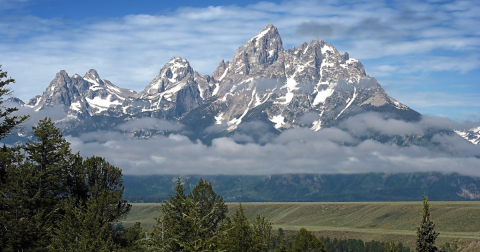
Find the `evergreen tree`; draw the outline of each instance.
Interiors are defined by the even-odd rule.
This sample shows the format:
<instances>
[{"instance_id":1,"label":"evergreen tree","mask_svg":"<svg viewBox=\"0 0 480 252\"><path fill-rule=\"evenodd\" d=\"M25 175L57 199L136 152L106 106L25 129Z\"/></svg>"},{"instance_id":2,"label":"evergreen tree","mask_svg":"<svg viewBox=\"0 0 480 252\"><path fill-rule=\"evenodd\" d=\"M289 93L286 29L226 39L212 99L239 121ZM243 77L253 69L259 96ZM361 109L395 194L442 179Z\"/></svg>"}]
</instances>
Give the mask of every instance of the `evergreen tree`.
<instances>
[{"instance_id":1,"label":"evergreen tree","mask_svg":"<svg viewBox=\"0 0 480 252\"><path fill-rule=\"evenodd\" d=\"M19 147L8 148L5 144L0 148L0 247L4 251L21 251L23 244L30 244L30 239L23 239L30 235L23 230L33 230L33 224L27 217L30 210L23 207L23 203L27 201L24 191L27 178L21 168L23 165L24 156ZM10 116L19 108L8 108L3 105L4 101L4 96L10 94L11 90L6 86L11 83L15 83L14 79L8 77L7 73L2 70L0 64L0 140L4 138L14 130L21 123L28 119L29 116Z\"/></svg>"},{"instance_id":2,"label":"evergreen tree","mask_svg":"<svg viewBox=\"0 0 480 252\"><path fill-rule=\"evenodd\" d=\"M274 241L275 240L274 248L276 249L275 251L281 252L285 252L289 251L290 245L288 239L285 235L281 235L279 234L275 237Z\"/></svg>"},{"instance_id":3,"label":"evergreen tree","mask_svg":"<svg viewBox=\"0 0 480 252\"><path fill-rule=\"evenodd\" d=\"M235 212L228 220L228 225L229 229L225 238L222 248L227 251L236 252L250 251L254 247L253 232L252 228L244 212L244 208L240 203Z\"/></svg>"},{"instance_id":4,"label":"evergreen tree","mask_svg":"<svg viewBox=\"0 0 480 252\"><path fill-rule=\"evenodd\" d=\"M27 248L35 248L36 224L32 217L32 209L28 207L32 199L28 196L27 189L30 183L30 179L29 175L24 168L24 155L19 147L12 148L8 148L4 145L0 150L0 164L3 175L1 179L0 188L0 248L4 251L21 251Z\"/></svg>"},{"instance_id":5,"label":"evergreen tree","mask_svg":"<svg viewBox=\"0 0 480 252\"><path fill-rule=\"evenodd\" d=\"M434 252L440 250L434 245L435 241L439 234L434 231L435 224L430 220L430 210L429 205L428 198L425 194L423 197L423 208L422 219L421 226L417 227L417 231L416 252Z\"/></svg>"},{"instance_id":6,"label":"evergreen tree","mask_svg":"<svg viewBox=\"0 0 480 252\"><path fill-rule=\"evenodd\" d=\"M132 227L128 228L124 228L122 224L120 223L114 226L113 233L113 238L115 242L122 250L127 252L140 251L145 251L142 246L142 244L145 240L146 236L145 237L146 232L142 228L140 222L136 222Z\"/></svg>"},{"instance_id":7,"label":"evergreen tree","mask_svg":"<svg viewBox=\"0 0 480 252\"><path fill-rule=\"evenodd\" d=\"M224 222L226 218L227 207L225 205L222 197L216 195L212 188L211 184L202 180L195 187L191 193L185 194L186 189L179 177L175 187L176 195L170 195L170 200L165 202L160 208L161 216L157 218L157 224L153 232L151 242L147 249L155 251L214 251L218 250L219 241L225 227Z\"/></svg>"},{"instance_id":8,"label":"evergreen tree","mask_svg":"<svg viewBox=\"0 0 480 252\"><path fill-rule=\"evenodd\" d=\"M251 222L252 228L252 238L254 246L252 250L253 251L267 251L273 241L272 232L272 223L263 217L259 215L257 215L255 219Z\"/></svg>"},{"instance_id":9,"label":"evergreen tree","mask_svg":"<svg viewBox=\"0 0 480 252\"><path fill-rule=\"evenodd\" d=\"M50 250L77 251L101 251L128 250L135 247L136 239L140 239L140 234L135 235L138 231L139 226L114 232L113 226L126 216L131 207L126 201L122 200L123 188L122 174L120 169L111 165L102 158L96 157L84 159L78 154L72 154L68 143L63 137L62 133L56 128L51 120L46 118L33 128L34 138L23 146L13 148L1 147L0 152L0 246L2 251L46 251Z\"/></svg>"},{"instance_id":10,"label":"evergreen tree","mask_svg":"<svg viewBox=\"0 0 480 252\"><path fill-rule=\"evenodd\" d=\"M212 187L211 183L200 179L198 183L194 188L192 192L193 203L198 210L197 214L199 218L203 219L199 224L202 231L201 233L202 239L207 240L212 237L215 237L222 228L223 223L224 224L228 210L227 206L224 203L223 198L215 193Z\"/></svg>"},{"instance_id":11,"label":"evergreen tree","mask_svg":"<svg viewBox=\"0 0 480 252\"><path fill-rule=\"evenodd\" d=\"M39 122L37 126L32 127L33 131L33 139L26 143L24 147L26 158L23 169L29 180L25 188L29 201L28 205L23 205L31 210L31 214L30 221L35 222L35 230L29 231L36 235L32 240L35 241L35 247L40 248L46 248L50 242L52 231L55 227L55 223L64 213L60 204L62 200L68 197L67 177L69 176L69 171L72 155L69 144L63 137L63 135L59 129L55 127L53 122L50 118L45 118Z\"/></svg>"},{"instance_id":12,"label":"evergreen tree","mask_svg":"<svg viewBox=\"0 0 480 252\"><path fill-rule=\"evenodd\" d=\"M15 83L14 79L8 77L7 73L2 70L0 64L0 139L2 139L12 132L11 131L21 123L28 119L29 116L10 116L13 112L18 111L18 108L12 107L14 108L7 108L2 105L4 102L4 96L10 94L11 90L6 86L11 83Z\"/></svg>"},{"instance_id":13,"label":"evergreen tree","mask_svg":"<svg viewBox=\"0 0 480 252\"><path fill-rule=\"evenodd\" d=\"M177 241L184 238L180 235L185 234L183 220L183 213L187 212L186 198L185 191L186 190L181 181L178 177L174 191L177 192L173 195L170 195L170 200L162 204L160 208L161 216L156 217L157 223L152 234L152 247L159 249L153 251L180 251Z\"/></svg>"},{"instance_id":14,"label":"evergreen tree","mask_svg":"<svg viewBox=\"0 0 480 252\"><path fill-rule=\"evenodd\" d=\"M65 185L71 153L69 146L51 120L46 119L41 121L33 130L34 139L22 147L8 148L4 146L2 150L0 165L2 183L0 187L1 192L0 207L0 217L4 226L0 234L1 246L6 251L22 251L26 250L45 251L51 239L55 223L64 212L59 203L68 196Z\"/></svg>"},{"instance_id":15,"label":"evergreen tree","mask_svg":"<svg viewBox=\"0 0 480 252\"><path fill-rule=\"evenodd\" d=\"M304 228L301 228L297 233L295 238L293 247L293 251L298 252L326 252L323 242L313 234L309 231Z\"/></svg>"},{"instance_id":16,"label":"evergreen tree","mask_svg":"<svg viewBox=\"0 0 480 252\"><path fill-rule=\"evenodd\" d=\"M119 248L114 242L112 234L111 226L105 224L105 218L103 209L109 207L108 203L104 202L102 196L97 198L89 198L85 207L80 204L76 204L74 200L66 201L63 206L66 212L57 223L57 227L50 246L50 250L57 251L114 251Z\"/></svg>"},{"instance_id":17,"label":"evergreen tree","mask_svg":"<svg viewBox=\"0 0 480 252\"><path fill-rule=\"evenodd\" d=\"M384 251L387 252L398 252L400 251L400 247L395 242L391 241L385 244Z\"/></svg>"},{"instance_id":18,"label":"evergreen tree","mask_svg":"<svg viewBox=\"0 0 480 252\"><path fill-rule=\"evenodd\" d=\"M77 181L69 186L70 197L62 202L61 208L66 212L57 222L51 247L55 250L70 251L110 251L122 249L122 245L126 247L135 246L133 241L126 242L123 233L132 233L139 228L138 226L119 232L113 229L114 225L124 218L130 209L131 205L122 200L123 188L122 174L120 169L110 164L103 158L94 156L83 161L81 166L77 163L81 161L81 157L75 157L75 176L71 175L70 181ZM133 236L133 240L140 239L140 234Z\"/></svg>"},{"instance_id":19,"label":"evergreen tree","mask_svg":"<svg viewBox=\"0 0 480 252\"><path fill-rule=\"evenodd\" d=\"M122 199L124 189L121 170L107 162L104 158L94 156L86 159L83 165L86 171L86 188L88 188L88 199L101 199L107 204L101 208L103 216L104 216L102 222L111 226L126 217L132 206Z\"/></svg>"}]
</instances>

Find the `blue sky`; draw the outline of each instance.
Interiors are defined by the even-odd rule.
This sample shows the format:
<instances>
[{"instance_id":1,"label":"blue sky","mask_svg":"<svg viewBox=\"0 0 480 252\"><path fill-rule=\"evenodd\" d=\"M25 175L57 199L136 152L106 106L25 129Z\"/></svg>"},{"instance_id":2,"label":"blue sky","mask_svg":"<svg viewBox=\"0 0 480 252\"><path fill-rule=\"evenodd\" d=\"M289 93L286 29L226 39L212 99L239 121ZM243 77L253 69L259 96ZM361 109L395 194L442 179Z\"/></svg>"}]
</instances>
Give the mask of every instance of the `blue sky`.
<instances>
[{"instance_id":1,"label":"blue sky","mask_svg":"<svg viewBox=\"0 0 480 252\"><path fill-rule=\"evenodd\" d=\"M342 53L346 51L365 65L367 74L376 78L389 95L423 114L429 114L463 120L478 120L480 115L480 4L476 1L288 1L152 1L32 0L0 0L0 65L18 82L12 87L16 96L26 101L34 96L43 92L58 71L65 70L71 75L77 73L82 75L92 68L96 69L102 78L108 79L118 86L140 91L154 78L161 67L173 56L180 56L190 61L193 68L203 74L211 74L222 59L231 60L235 50L271 22L279 29L286 49L317 39L322 39L332 44Z\"/></svg>"}]
</instances>

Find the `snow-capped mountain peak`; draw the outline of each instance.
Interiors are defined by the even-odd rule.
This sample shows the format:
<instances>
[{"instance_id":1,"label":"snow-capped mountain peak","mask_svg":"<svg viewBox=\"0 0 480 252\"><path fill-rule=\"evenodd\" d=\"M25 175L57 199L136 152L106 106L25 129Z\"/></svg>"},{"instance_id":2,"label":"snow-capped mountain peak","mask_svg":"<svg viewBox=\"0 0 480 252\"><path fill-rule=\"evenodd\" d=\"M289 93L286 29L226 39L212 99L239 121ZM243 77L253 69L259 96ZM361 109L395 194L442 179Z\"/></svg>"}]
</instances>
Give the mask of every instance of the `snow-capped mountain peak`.
<instances>
[{"instance_id":1,"label":"snow-capped mountain peak","mask_svg":"<svg viewBox=\"0 0 480 252\"><path fill-rule=\"evenodd\" d=\"M169 91L170 94L174 93L182 88L185 84L185 80L193 76L194 73L188 61L179 57L172 57L169 62L165 64L158 74L144 90L140 94L141 97L157 96L159 94Z\"/></svg>"},{"instance_id":2,"label":"snow-capped mountain peak","mask_svg":"<svg viewBox=\"0 0 480 252\"><path fill-rule=\"evenodd\" d=\"M74 115L78 115L83 117L92 115L105 113L108 110L122 105L123 101L136 95L134 91L117 87L109 81L101 78L95 69L91 69L81 78L77 73L70 77L67 72L63 70L56 74L55 78L51 82L47 89L41 96L37 96L31 99L28 105L38 111L39 110L57 106L62 106L67 113Z\"/></svg>"},{"instance_id":3,"label":"snow-capped mountain peak","mask_svg":"<svg viewBox=\"0 0 480 252\"><path fill-rule=\"evenodd\" d=\"M88 82L94 84L94 85L89 88L93 90L94 90L101 87L105 85L103 81L99 76L96 70L92 69L91 69L84 75L83 79ZM76 76L78 76L77 74Z\"/></svg>"},{"instance_id":4,"label":"snow-capped mountain peak","mask_svg":"<svg viewBox=\"0 0 480 252\"><path fill-rule=\"evenodd\" d=\"M466 130L460 131L462 130L455 130L455 134L456 133L466 140L474 144L480 144L480 126L478 127L477 127Z\"/></svg>"}]
</instances>

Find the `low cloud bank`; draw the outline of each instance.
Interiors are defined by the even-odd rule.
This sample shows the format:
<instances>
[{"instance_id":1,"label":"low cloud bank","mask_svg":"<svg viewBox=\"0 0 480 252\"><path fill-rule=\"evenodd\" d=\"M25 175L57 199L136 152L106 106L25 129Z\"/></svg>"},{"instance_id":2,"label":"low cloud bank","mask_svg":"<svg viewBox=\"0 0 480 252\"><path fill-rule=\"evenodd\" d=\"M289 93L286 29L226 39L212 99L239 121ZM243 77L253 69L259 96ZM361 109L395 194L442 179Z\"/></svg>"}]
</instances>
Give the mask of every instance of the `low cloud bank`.
<instances>
[{"instance_id":1,"label":"low cloud bank","mask_svg":"<svg viewBox=\"0 0 480 252\"><path fill-rule=\"evenodd\" d=\"M343 146L326 138L322 138L320 134L314 139L289 139L287 135L295 135L297 131L304 134L303 130L288 130L280 135L274 142L262 145L252 143L244 144L237 143L231 138L220 138L213 140L212 145L207 146L198 141L193 142L183 135L158 136L150 139L125 139L119 134L118 138L103 143L97 142L84 142L80 138L72 137L66 139L72 143L71 147L75 151L79 151L86 156L96 155L101 156L123 169L124 174L268 174L291 173L355 173L378 172L394 173L403 172L422 172L435 171L448 173L453 172L470 175L480 176L480 159L464 155L460 156L444 153L436 153L426 148L417 146L401 147L391 144L384 144L370 140L366 140L355 146ZM471 154L480 154L478 146L469 145L467 150ZM438 136L439 140L449 141L451 137ZM454 142L464 140L456 138Z\"/></svg>"},{"instance_id":2,"label":"low cloud bank","mask_svg":"<svg viewBox=\"0 0 480 252\"><path fill-rule=\"evenodd\" d=\"M92 133L82 135L78 137L66 137L74 151L80 151L84 156L99 155L123 169L124 174L246 174L321 173L325 174L340 173L346 174L353 173L383 172L388 173L411 172L427 172L434 171L446 173L458 172L465 175L480 176L480 152L480 146L471 144L455 134L435 134L432 139L433 145L447 146L441 151L431 148L416 146L400 147L394 144L382 143L371 140L360 140L354 135L374 129L385 134L421 134L423 130L455 126L460 128L463 124L440 118L424 117L420 122L411 123L390 119L384 119L378 114L365 114L347 119L339 128L326 128L316 132L303 128L299 128L287 130L276 136L263 130L267 125L257 122L246 124L230 138L216 138L209 147L199 141L192 141L180 134L172 134L168 136L155 136L149 139L135 139L118 132L101 132L97 135L109 136L109 140L93 142ZM253 138L258 138L260 144L251 142ZM465 121L465 127L474 123ZM356 131L352 134L349 130Z\"/></svg>"},{"instance_id":3,"label":"low cloud bank","mask_svg":"<svg viewBox=\"0 0 480 252\"><path fill-rule=\"evenodd\" d=\"M117 126L118 129L129 132L129 131L148 130L166 131L175 132L181 131L183 129L183 125L179 124L180 123L175 123L164 120L154 118L150 118L146 117L147 118L142 118L135 120L130 121Z\"/></svg>"},{"instance_id":4,"label":"low cloud bank","mask_svg":"<svg viewBox=\"0 0 480 252\"><path fill-rule=\"evenodd\" d=\"M232 136L214 139L210 146L198 141L192 141L182 133L186 132L183 125L152 118L146 118L121 124L113 131L98 131L86 133L77 137L66 136L74 152L80 151L83 156L101 156L122 169L124 174L142 175L151 174L244 174L254 175L292 173L344 174L377 172L392 173L433 171L447 173L455 172L466 175L480 176L480 145L473 145L456 134L434 133L429 147L414 146L401 147L393 143L382 143L372 140L365 140L359 136L372 131L386 135L420 135L442 129L468 129L480 125L480 121L456 122L448 119L424 115L419 122L412 123L393 119L387 119L379 113L365 113L345 119L338 127L325 128L316 132L306 128L297 128L286 130L277 135L269 130L272 126L264 122L250 122L239 125L238 129ZM68 120L68 116L60 109L44 110L33 113L31 108L21 108L18 114L29 114L33 117L22 125L26 131L45 117L50 117L58 122ZM173 133L168 136L157 135L147 139L134 138L131 133L137 130L169 131ZM216 125L206 130L212 132L225 129L224 125ZM315 119L313 115L306 115L305 122Z\"/></svg>"}]
</instances>

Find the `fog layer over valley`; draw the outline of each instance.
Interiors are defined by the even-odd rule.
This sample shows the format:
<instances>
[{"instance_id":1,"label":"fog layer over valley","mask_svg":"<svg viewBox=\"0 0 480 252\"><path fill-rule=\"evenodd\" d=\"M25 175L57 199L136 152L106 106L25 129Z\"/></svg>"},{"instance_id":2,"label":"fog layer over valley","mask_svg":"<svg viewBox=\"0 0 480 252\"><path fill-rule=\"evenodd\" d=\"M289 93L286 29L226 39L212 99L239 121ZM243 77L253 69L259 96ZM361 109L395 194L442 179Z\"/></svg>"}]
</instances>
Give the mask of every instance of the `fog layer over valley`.
<instances>
[{"instance_id":1,"label":"fog layer over valley","mask_svg":"<svg viewBox=\"0 0 480 252\"><path fill-rule=\"evenodd\" d=\"M181 126L177 126L176 132L167 136L157 135L149 139L133 138L128 134L117 131L100 131L83 134L78 137L67 136L73 150L78 151L87 156L100 155L123 169L123 174L250 174L311 173L361 173L376 172L395 173L436 171L447 173L455 172L466 175L480 176L480 146L471 144L456 134L434 134L432 138L432 146L399 146L395 143L388 142L384 143L370 139L362 140L356 136L359 130L373 129L384 134L398 134L402 135L417 134L434 130L440 124L456 124L442 118L426 117L417 123L408 123L397 120L383 120L380 114L371 113L356 116L342 123L339 128L335 127L323 129L316 132L309 129L300 128L286 130L278 135L262 130L262 122L252 123L256 130L250 133L243 131L232 136L214 139L209 147L198 140L192 142L187 136L182 135ZM166 127L172 130L172 125L157 119L149 119L150 123L157 121L149 127ZM128 123L117 127L121 129L127 128L134 123ZM260 135L259 142L253 142L254 135Z\"/></svg>"}]
</instances>

